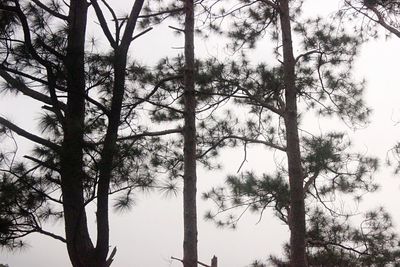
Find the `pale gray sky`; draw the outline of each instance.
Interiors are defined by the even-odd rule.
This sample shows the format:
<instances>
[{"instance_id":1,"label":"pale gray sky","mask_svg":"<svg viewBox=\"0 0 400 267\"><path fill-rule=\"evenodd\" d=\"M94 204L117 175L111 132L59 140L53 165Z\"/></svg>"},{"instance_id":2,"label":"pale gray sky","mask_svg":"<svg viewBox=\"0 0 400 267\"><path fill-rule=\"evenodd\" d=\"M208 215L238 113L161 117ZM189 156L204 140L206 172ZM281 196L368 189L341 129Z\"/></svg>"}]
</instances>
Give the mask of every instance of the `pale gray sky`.
<instances>
[{"instance_id":1,"label":"pale gray sky","mask_svg":"<svg viewBox=\"0 0 400 267\"><path fill-rule=\"evenodd\" d=\"M377 193L368 195L361 207L366 208L383 205L388 209L400 231L400 211L396 204L399 200L400 178L393 175L393 170L383 164L388 151L400 138L400 125L395 124L400 121L400 77L398 70L400 41L394 38L387 40L376 40L364 45L356 66L356 75L360 78L365 77L368 81L365 99L374 111L371 117L371 123L367 128L353 131L342 124L322 124L324 128L341 129L348 132L355 144L355 149L380 158L382 163L381 169L375 176L383 188ZM178 262L171 262L170 257L174 256L180 258L182 254L182 211L181 197L161 198L156 192L137 195L137 204L130 212L123 214L111 213L111 244L119 249L113 266L118 267L136 266L141 267L177 267L182 265ZM242 219L235 231L217 228L210 222L204 222L201 217L210 206L199 199L199 259L204 262L209 262L214 253L219 259L219 267L243 267L255 259L266 259L269 254L280 254L282 243L288 239L288 229L268 212L260 223L256 224L258 217L249 214ZM65 246L59 242L40 235L32 235L28 239L31 246L22 251L10 252L3 250L0 256L0 263L6 263L13 267L66 267L70 265ZM142 38L139 42L133 44L131 56L152 63L162 56L177 53L170 47L182 45L181 39L171 37L164 26L163 30L155 30ZM226 150L221 155L221 160L224 165L223 171L213 172L199 170L199 195L214 185L221 185L227 173L235 173L242 160L242 150ZM31 116L26 112L34 112L37 107L24 97L11 99L7 97L0 100L0 114L10 117L14 121L33 129L35 113ZM270 170L273 155L260 146L250 151L245 169L254 169L259 172ZM338 1L308 0L305 8L312 14L321 13L326 14L337 7ZM224 51L223 46L211 41L196 40L197 54L223 55ZM113 4L124 11L128 1L121 1L113 0ZM309 124L306 128L317 132L322 125ZM62 223L47 226L62 233ZM261 52L256 57L261 57L265 55Z\"/></svg>"}]
</instances>

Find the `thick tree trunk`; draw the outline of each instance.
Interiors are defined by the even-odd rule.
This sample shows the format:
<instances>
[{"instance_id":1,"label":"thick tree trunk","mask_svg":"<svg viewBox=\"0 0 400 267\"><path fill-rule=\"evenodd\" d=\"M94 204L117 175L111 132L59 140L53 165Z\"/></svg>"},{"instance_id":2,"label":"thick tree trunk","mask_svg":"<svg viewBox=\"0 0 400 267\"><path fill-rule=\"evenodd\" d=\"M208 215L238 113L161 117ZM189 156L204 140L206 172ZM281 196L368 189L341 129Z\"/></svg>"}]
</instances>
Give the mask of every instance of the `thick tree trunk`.
<instances>
[{"instance_id":1,"label":"thick tree trunk","mask_svg":"<svg viewBox=\"0 0 400 267\"><path fill-rule=\"evenodd\" d=\"M197 189L196 186L196 136L195 113L196 104L194 84L195 84L194 77L194 11L193 0L185 0L185 51L184 96L184 129L183 133L184 141L184 190L183 194L184 222L184 236L183 251L184 249L183 263L184 267L193 267L197 266L198 257L197 252L197 227L196 194Z\"/></svg>"},{"instance_id":2,"label":"thick tree trunk","mask_svg":"<svg viewBox=\"0 0 400 267\"><path fill-rule=\"evenodd\" d=\"M83 169L83 151L84 143L83 139L85 112L85 88L84 55L85 35L88 3L83 0L72 0L70 6L69 21L68 44L66 59L68 78L68 93L65 134L62 150L61 162L62 184L66 230L66 237L69 256L74 267L108 267L112 259L106 260L109 249L109 223L108 212L110 180L112 175L113 159L116 152L116 144L125 89L125 83L127 55L138 16L142 8L144 0L136 0L126 25L123 37L119 46L115 47L114 64L114 82L112 90L112 98L110 111L108 115L108 125L99 166L99 177L97 195L97 242L95 248L90 238L88 231L84 202L83 187L84 174Z\"/></svg>"},{"instance_id":3,"label":"thick tree trunk","mask_svg":"<svg viewBox=\"0 0 400 267\"><path fill-rule=\"evenodd\" d=\"M286 104L285 115L284 119L285 123L287 144L287 151L290 191L290 203L289 226L291 231L290 242L290 259L292 267L303 267L307 266L305 254L305 208L303 188L303 177L298 130L297 95L295 69L295 61L293 53L290 19L289 0L280 0L280 20L282 37L284 65L285 100Z\"/></svg>"},{"instance_id":4,"label":"thick tree trunk","mask_svg":"<svg viewBox=\"0 0 400 267\"><path fill-rule=\"evenodd\" d=\"M67 109L65 115L64 137L61 154L61 182L63 201L67 247L70 259L74 267L83 267L94 266L94 248L88 232L83 193L83 182L84 178L83 167L83 143L85 108L85 102L84 98L85 90L84 52L87 12L88 6L85 0L75 0L70 2L68 33L68 43L66 60L68 95L67 100Z\"/></svg>"}]
</instances>

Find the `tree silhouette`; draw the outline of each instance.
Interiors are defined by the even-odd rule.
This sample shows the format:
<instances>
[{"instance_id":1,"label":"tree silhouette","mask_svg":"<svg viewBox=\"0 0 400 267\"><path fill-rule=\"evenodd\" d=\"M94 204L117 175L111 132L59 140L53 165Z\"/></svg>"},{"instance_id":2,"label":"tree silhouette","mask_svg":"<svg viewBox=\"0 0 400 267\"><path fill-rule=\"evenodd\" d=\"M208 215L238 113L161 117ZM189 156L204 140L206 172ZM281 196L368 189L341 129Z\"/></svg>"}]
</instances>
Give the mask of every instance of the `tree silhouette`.
<instances>
[{"instance_id":1,"label":"tree silhouette","mask_svg":"<svg viewBox=\"0 0 400 267\"><path fill-rule=\"evenodd\" d=\"M236 85L238 89L237 102L249 107L249 115L246 119L244 132L251 136L264 140L263 144L275 150L286 154L287 166L278 165L275 172L258 177L250 172L227 178L227 187L216 188L203 195L207 199L211 199L217 203L218 211L206 214L207 218L212 219L233 207L243 207L244 211L251 210L262 213L267 207L272 207L280 219L287 223L291 231L290 252L290 261L293 266L306 266L306 214L309 209L304 202L307 197L313 198L331 212L331 208L323 204L337 192L352 193L375 190L376 186L371 181L371 175L377 167L377 160L361 155L345 153L344 148L348 146L343 135L339 133L331 133L314 136L300 126L302 116L316 110L319 116L337 116L350 125L356 126L365 123L369 112L362 101L363 83L355 82L351 76L351 68L360 40L346 32L345 28L337 27L321 18L308 19L301 16L302 6L295 2L277 1L267 1L251 3L239 2L231 8L225 8L217 17L233 16L233 24L228 33L235 50L255 47L266 35L276 44L274 52L277 63L261 63L255 67L244 58L239 64ZM237 217L229 215L225 221L217 219L217 224L235 226L242 213ZM278 127L274 121L274 117L279 120ZM293 49L302 51L294 55Z\"/></svg>"},{"instance_id":2,"label":"tree silhouette","mask_svg":"<svg viewBox=\"0 0 400 267\"><path fill-rule=\"evenodd\" d=\"M0 117L1 133L4 138L17 141L15 134L32 141L35 145L33 153L20 162L15 160L15 151L2 151L0 236L2 245L14 248L22 245L21 238L33 232L41 233L66 243L72 266L109 266L113 260L116 249L109 255L109 194L116 195L115 208L126 208L132 204L132 195L135 188L154 187L156 169L152 169L149 155L155 154L160 145L159 136L164 134L179 133L180 129L153 131L135 120L146 100L164 81L154 87L138 87L134 80L143 73L143 67L127 60L131 42L151 29L145 29L134 36L144 2L140 0L135 1L128 16L120 18L106 1L93 1L74 0L68 3L61 1L26 1L8 0L0 1L1 23L1 56L0 75L5 82L3 90L25 95L41 103L43 112L40 122L42 132L38 134L29 132L4 117ZM108 46L103 53L95 52L97 45L86 36L89 9L94 12ZM43 229L43 221L54 218L63 218L65 225L65 237L59 236ZM86 211L88 205L96 206L96 228L97 240L94 244L89 233Z\"/></svg>"}]
</instances>

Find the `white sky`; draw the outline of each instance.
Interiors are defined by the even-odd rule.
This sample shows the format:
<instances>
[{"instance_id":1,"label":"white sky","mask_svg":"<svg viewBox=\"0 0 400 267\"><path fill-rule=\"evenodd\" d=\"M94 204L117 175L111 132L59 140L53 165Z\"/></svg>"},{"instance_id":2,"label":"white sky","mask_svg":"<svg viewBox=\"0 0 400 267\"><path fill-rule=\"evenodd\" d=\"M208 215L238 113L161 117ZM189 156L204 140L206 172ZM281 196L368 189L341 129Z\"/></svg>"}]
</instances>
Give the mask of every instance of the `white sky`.
<instances>
[{"instance_id":1,"label":"white sky","mask_svg":"<svg viewBox=\"0 0 400 267\"><path fill-rule=\"evenodd\" d=\"M374 111L371 117L371 124L365 129L353 131L340 125L331 125L334 130L341 127L351 135L356 149L381 158L381 169L375 176L383 188L377 193L368 195L361 207L370 208L383 205L388 209L400 229L400 210L397 208L400 180L393 175L393 169L385 166L384 161L388 151L400 138L400 125L396 125L396 121L400 121L400 77L397 66L400 61L400 40L394 39L372 41L364 45L356 66L356 73L359 78L365 77L368 82L365 98L367 103ZM170 260L171 256L182 258L182 206L181 197L162 198L155 193L139 194L137 204L130 212L123 214L111 213L111 245L117 246L118 250L113 266L118 267L134 266L147 267L181 266L181 264ZM235 231L217 228L210 222L204 222L201 217L210 206L199 198L199 260L208 263L214 254L219 257L219 267L243 267L257 259L266 259L269 254L280 254L282 243L288 239L288 229L267 212L260 223L256 224L258 217L248 215L243 218ZM0 263L6 263L13 267L44 267L51 266L66 267L70 265L65 246L61 243L43 236L33 235L28 239L31 246L23 250L12 253L3 250L0 256ZM132 59L137 57L146 62L154 62L163 56L177 52L170 47L183 45L180 38L171 38L165 29L152 31L132 47ZM221 160L224 165L223 171L209 172L199 169L199 195L214 185L221 185L227 173L235 173L242 160L241 150L227 150L222 155ZM29 99L18 100L7 97L0 102L0 114L6 115L14 121L34 129L34 121L26 114L26 110L35 110ZM260 147L252 150L248 157L248 163L245 168L260 171L269 170L272 156ZM224 53L223 47L214 42L197 40L196 46L198 54L220 55ZM305 8L314 14L318 12L325 13L337 7L337 1L314 1L307 1ZM47 226L62 233L62 223ZM130 2L114 0L115 3ZM320 125L309 125L315 128Z\"/></svg>"}]
</instances>

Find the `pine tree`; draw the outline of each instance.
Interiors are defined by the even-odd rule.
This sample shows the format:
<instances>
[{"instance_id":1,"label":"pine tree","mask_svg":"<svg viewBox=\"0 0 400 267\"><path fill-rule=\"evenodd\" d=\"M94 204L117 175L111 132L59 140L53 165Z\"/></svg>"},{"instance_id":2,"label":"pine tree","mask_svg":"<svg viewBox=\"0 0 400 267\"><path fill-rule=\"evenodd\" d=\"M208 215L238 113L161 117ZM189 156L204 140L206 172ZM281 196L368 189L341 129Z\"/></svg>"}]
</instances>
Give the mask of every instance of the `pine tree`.
<instances>
[{"instance_id":1,"label":"pine tree","mask_svg":"<svg viewBox=\"0 0 400 267\"><path fill-rule=\"evenodd\" d=\"M193 0L185 0L185 42L184 55L185 59L184 80L184 127L183 131L184 147L183 159L184 161L184 172L183 176L184 182L183 192L184 222L183 263L183 267L193 267L197 266L198 259L197 250L197 205L196 201L197 191L197 177L196 162L197 158L196 151L196 107L195 82L194 33L194 5Z\"/></svg>"},{"instance_id":2,"label":"pine tree","mask_svg":"<svg viewBox=\"0 0 400 267\"><path fill-rule=\"evenodd\" d=\"M165 80L161 80L154 86L139 87L135 81L146 75L145 68L134 62L128 62L128 52L132 41L148 31L147 29L135 35L144 1L138 0L134 2L129 14L125 18L118 17L106 1L71 0L68 4L64 1L31 1L1 0L0 5L1 20L0 31L1 58L0 75L4 82L3 90L30 97L43 105L40 125L42 132L38 134L29 132L4 117L0 117L1 137L18 142L15 134L27 139L35 144L32 154L18 162L14 160L15 151L2 151L1 158L0 203L0 240L2 245L14 248L23 245L23 237L35 231L66 243L72 266L108 266L112 263L116 249L109 254L109 195L115 195L115 208L120 209L132 206L132 195L135 188L154 187L157 168L153 166L150 155L156 155L162 146L159 135L180 133L181 129L154 131L137 121L140 109ZM93 10L108 45L105 53L96 53L97 44L95 38L91 40L86 35L89 10ZM96 226L97 240L94 244L89 233L86 211L88 204L96 207ZM64 219L65 237L46 231L43 223L50 219Z\"/></svg>"},{"instance_id":3,"label":"pine tree","mask_svg":"<svg viewBox=\"0 0 400 267\"><path fill-rule=\"evenodd\" d=\"M294 1L263 1L263 3L238 2L232 9L225 8L219 16L233 15L233 25L228 32L235 50L239 51L243 48L253 48L271 32L270 41L277 43L274 53L279 64L275 65L262 63L255 67L245 59L238 64L240 71L236 81L239 94L235 95L237 102L248 106L255 118L246 120L247 130L241 131L250 135L249 140L256 141L278 151L286 152L288 168L278 166L276 174L259 177L250 172L241 177L231 176L227 179L228 192L225 188L217 188L208 193L204 194L204 198L211 198L218 203L219 209L216 213L208 213L207 217L213 219L222 212L236 206L260 212L269 207L273 207L278 217L288 224L291 231L290 250L289 256L291 266L306 266L306 212L310 210L304 203L306 196L312 196L323 205L324 197L339 191L351 193L358 191L372 191L377 188L370 180L370 175L377 167L376 159L346 154L338 145L345 141L341 133L330 133L320 137L316 136L309 138L300 135L301 116L316 109L318 116L336 116L353 125L364 124L369 112L362 100L363 83L354 82L351 76L352 63L360 42L357 37L349 35L344 28L337 28L320 18L304 19L301 15L301 3ZM227 221L216 221L221 225L236 225L238 218L228 216ZM355 161L360 165L353 172L347 170ZM277 128L273 122L273 115L283 122ZM302 51L295 57L293 46ZM327 177L326 184L321 182Z\"/></svg>"},{"instance_id":4,"label":"pine tree","mask_svg":"<svg viewBox=\"0 0 400 267\"><path fill-rule=\"evenodd\" d=\"M338 16L344 18L342 17L352 18L365 17L367 18L366 22L362 20L357 20L359 22L353 23L355 31L362 36L366 37L370 35L376 36L377 32L376 26L379 25L391 34L395 35L396 37L400 37L400 26L398 20L398 13L400 9L400 3L397 1L373 0L356 1L352 0L345 0L344 3L345 7L339 12Z\"/></svg>"}]
</instances>

